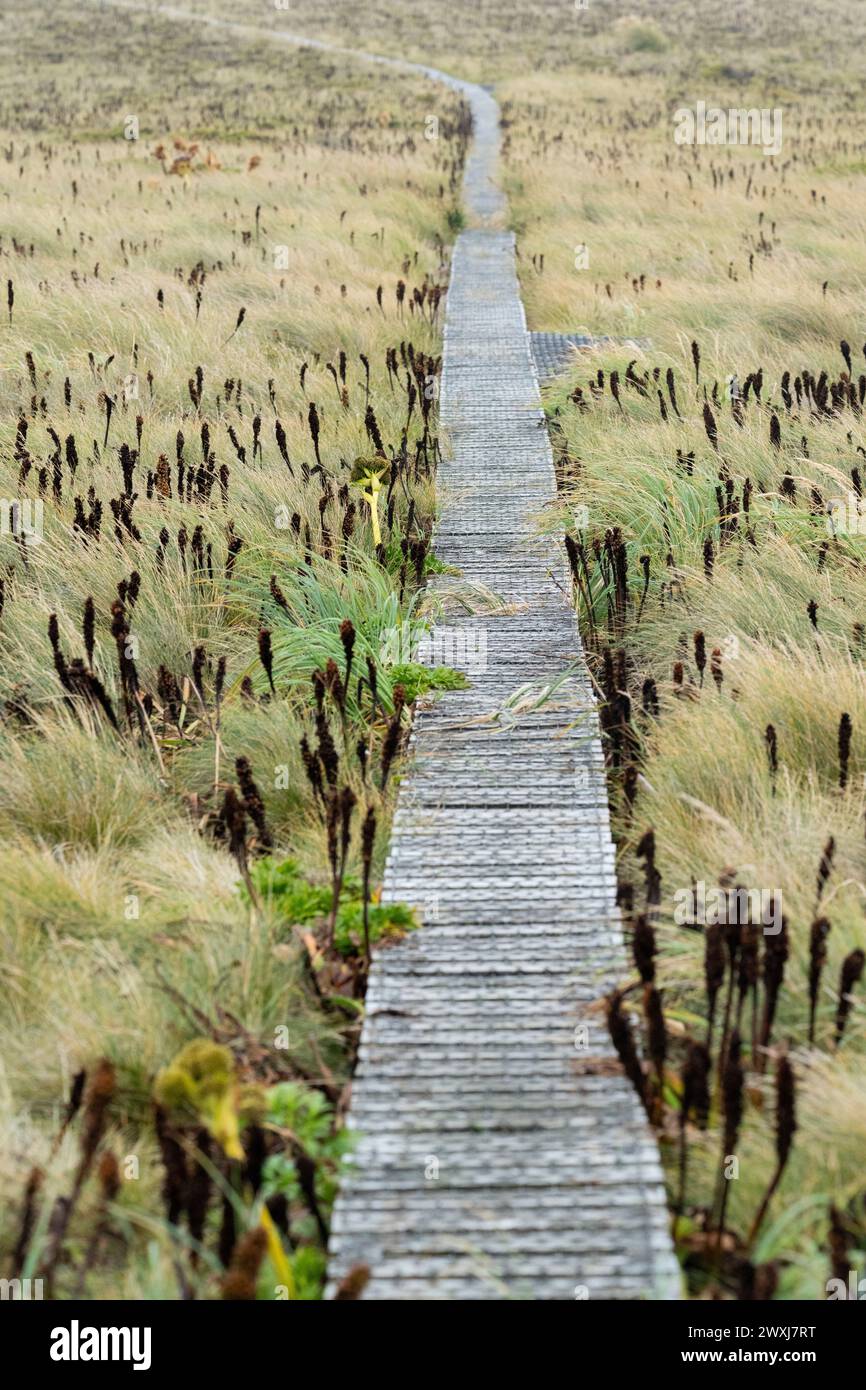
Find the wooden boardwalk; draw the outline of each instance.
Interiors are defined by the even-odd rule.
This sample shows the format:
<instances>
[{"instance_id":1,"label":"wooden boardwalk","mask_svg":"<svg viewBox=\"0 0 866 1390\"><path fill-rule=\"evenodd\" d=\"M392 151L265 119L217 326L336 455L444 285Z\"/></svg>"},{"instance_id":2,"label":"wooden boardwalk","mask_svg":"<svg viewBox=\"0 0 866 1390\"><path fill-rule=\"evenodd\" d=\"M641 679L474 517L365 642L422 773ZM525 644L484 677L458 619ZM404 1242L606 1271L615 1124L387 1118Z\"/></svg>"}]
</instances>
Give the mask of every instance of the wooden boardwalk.
<instances>
[{"instance_id":1,"label":"wooden boardwalk","mask_svg":"<svg viewBox=\"0 0 866 1390\"><path fill-rule=\"evenodd\" d=\"M438 478L442 505L435 543L438 557L503 600L500 615L447 613L426 647L430 661L467 667L472 689L450 694L416 720L411 771L401 791L385 876L384 896L421 906L426 925L402 943L375 956L349 1122L362 1136L332 1219L330 1286L358 1262L372 1270L364 1298L445 1299L677 1297L679 1289L657 1149L633 1090L618 1070L597 1001L625 969L602 755L591 687L585 671L561 545L538 540L536 515L556 495L553 465L517 280L513 236L493 227L503 208L495 180L499 116L488 92L461 84L473 107L476 139L465 180L464 202L477 225L457 238L447 305L440 417L449 447ZM574 674L532 713L504 720L503 705L525 684L541 688L571 668Z\"/></svg>"}]
</instances>

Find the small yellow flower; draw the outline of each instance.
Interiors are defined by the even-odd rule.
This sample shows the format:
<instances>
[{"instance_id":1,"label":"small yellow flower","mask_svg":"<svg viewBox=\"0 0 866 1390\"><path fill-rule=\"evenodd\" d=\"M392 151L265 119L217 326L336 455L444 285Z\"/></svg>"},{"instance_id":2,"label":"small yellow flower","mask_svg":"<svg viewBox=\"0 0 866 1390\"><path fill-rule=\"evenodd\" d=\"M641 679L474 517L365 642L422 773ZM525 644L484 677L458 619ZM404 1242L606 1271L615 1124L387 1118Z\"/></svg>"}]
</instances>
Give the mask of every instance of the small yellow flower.
<instances>
[{"instance_id":1,"label":"small yellow flower","mask_svg":"<svg viewBox=\"0 0 866 1390\"><path fill-rule=\"evenodd\" d=\"M383 484L383 476L387 474L388 465L386 460L377 458L371 461L359 457L355 461L352 478L354 484L361 489L361 497L369 505L374 543L378 547L381 543L381 531L378 510L378 500Z\"/></svg>"}]
</instances>

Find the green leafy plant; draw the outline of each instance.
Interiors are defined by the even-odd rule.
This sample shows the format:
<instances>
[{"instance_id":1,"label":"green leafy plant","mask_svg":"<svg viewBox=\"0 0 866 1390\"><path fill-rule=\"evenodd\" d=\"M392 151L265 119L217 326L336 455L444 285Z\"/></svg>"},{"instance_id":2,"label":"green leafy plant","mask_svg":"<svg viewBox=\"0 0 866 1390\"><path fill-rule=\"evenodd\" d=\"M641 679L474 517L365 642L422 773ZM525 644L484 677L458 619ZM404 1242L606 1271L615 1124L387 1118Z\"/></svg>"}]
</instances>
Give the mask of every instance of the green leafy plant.
<instances>
[{"instance_id":1,"label":"green leafy plant","mask_svg":"<svg viewBox=\"0 0 866 1390\"><path fill-rule=\"evenodd\" d=\"M307 926L327 917L331 906L331 890L329 886L313 884L301 874L296 861L290 858L277 862L268 856L259 860L250 870L253 884L262 902L270 906L292 925ZM346 956L355 955L363 950L363 890L360 880L348 876L343 882L335 924L334 945L339 954ZM372 903L368 913L370 939L373 943L389 938L396 939L419 925L412 908L400 903L383 905ZM246 894L246 887L241 887L242 894Z\"/></svg>"},{"instance_id":2,"label":"green leafy plant","mask_svg":"<svg viewBox=\"0 0 866 1390\"><path fill-rule=\"evenodd\" d=\"M301 1245L290 1259L290 1263L295 1284L294 1298L300 1301L316 1301L321 1299L325 1280L327 1261L326 1253L319 1245ZM271 1295L266 1291L266 1298Z\"/></svg>"},{"instance_id":3,"label":"green leafy plant","mask_svg":"<svg viewBox=\"0 0 866 1390\"><path fill-rule=\"evenodd\" d=\"M268 1090L266 1124L291 1142L285 1150L272 1155L266 1160L263 1171L263 1190L266 1198L280 1194L291 1204L304 1202L304 1189L296 1155L301 1152L314 1166L314 1186L316 1203L324 1213L329 1212L335 1198L344 1161L355 1141L353 1133L345 1129L335 1130L333 1107L321 1092L294 1082L282 1082ZM305 1212L297 1219L301 1227L308 1223L309 1213Z\"/></svg>"}]
</instances>

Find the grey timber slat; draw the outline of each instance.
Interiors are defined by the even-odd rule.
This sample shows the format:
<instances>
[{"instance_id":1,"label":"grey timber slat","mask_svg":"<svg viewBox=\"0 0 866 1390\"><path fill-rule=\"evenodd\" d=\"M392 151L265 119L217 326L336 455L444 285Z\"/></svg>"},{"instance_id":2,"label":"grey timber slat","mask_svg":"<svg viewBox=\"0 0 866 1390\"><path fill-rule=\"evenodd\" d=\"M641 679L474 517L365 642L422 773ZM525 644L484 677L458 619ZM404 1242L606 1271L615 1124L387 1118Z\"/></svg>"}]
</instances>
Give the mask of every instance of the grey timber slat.
<instances>
[{"instance_id":1,"label":"grey timber slat","mask_svg":"<svg viewBox=\"0 0 866 1390\"><path fill-rule=\"evenodd\" d=\"M634 349L640 352L649 347L649 340L644 338L632 339L615 339L608 337L594 337L579 333L562 334L546 332L529 334L533 360L541 383L546 384L557 377L576 361L579 353L588 349L616 345Z\"/></svg>"}]
</instances>

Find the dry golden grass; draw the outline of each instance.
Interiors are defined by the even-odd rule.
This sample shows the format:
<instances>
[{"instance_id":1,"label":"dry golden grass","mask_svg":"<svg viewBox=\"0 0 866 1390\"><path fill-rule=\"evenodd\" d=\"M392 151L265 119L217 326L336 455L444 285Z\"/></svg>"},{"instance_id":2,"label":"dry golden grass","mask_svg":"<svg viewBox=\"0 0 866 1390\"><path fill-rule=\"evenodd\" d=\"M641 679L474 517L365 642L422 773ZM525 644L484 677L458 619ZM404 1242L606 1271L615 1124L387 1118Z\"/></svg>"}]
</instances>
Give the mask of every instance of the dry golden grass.
<instances>
[{"instance_id":1,"label":"dry golden grass","mask_svg":"<svg viewBox=\"0 0 866 1390\"><path fill-rule=\"evenodd\" d=\"M62 650L77 654L86 598L97 607L95 670L118 699L108 606L134 566L141 579L134 624L141 673L186 669L196 644L229 664L220 756L249 755L278 844L321 874L323 851L299 757L300 717L292 699L251 708L239 695L243 677L266 689L255 641L272 572L289 591L295 615L278 654L278 676L291 696L336 645L335 623L348 607L373 651L383 630L417 614L411 583L399 582L402 511L383 572L372 567L369 519L359 502L351 582L321 552L318 481L302 481L298 461L314 462L307 410L316 401L323 461L333 472L370 451L362 352L371 364L371 400L384 438L398 444L407 404L384 367L387 348L438 354L438 316L408 310L413 286L443 285L459 143L453 99L433 85L338 58L142 14L57 4L48 14L16 11L0 74L2 269L15 298L3 339L0 493L18 492L17 417L27 415L32 485L45 468L46 542L27 553L4 536L0 764L0 967L7 996L0 1101L10 1143L1 1173L4 1197L17 1197L25 1164L45 1156L55 1108L76 1066L105 1050L118 1062L130 1123L115 1139L153 1157L135 1123L155 1071L190 1033L160 974L204 1009L218 996L255 1038L291 1021L298 1059L341 1069L339 1041L301 989L298 964L267 908L251 915L238 897L236 864L195 829L213 794L216 749L203 720L157 765L147 744L121 744L64 706L48 641L48 615L57 612ZM658 690L660 717L633 717L642 755L633 816L612 777L624 882L635 879L634 844L653 825L665 897L658 932L671 1040L702 1029L701 938L672 923L673 893L726 873L783 897L792 946L775 1036L795 1061L800 1134L753 1259L781 1261L781 1296L823 1297L828 1206L861 1194L864 1008L856 996L841 1050L831 1049L841 959L864 942L864 732L862 535L831 535L823 507L848 491L866 445L859 411L820 415L781 404L782 372L840 375L844 339L861 369L864 217L863 9L814 5L595 0L580 14L569 4L404 2L398 9L293 0L290 12L224 0L189 0L188 9L420 60L497 86L506 122L506 176L530 327L651 340L645 351L609 345L577 363L548 399L564 484L560 525L588 507L587 542L618 526L628 547L631 602L612 644L623 649L634 710L648 678ZM672 112L701 98L714 105L783 107L784 149L774 162L753 150L675 146ZM71 532L74 493L120 494L116 446L133 438L141 415L136 542L114 543L107 504L102 542L86 546ZM177 430L197 463L204 417L230 482L214 506L146 496L145 474L164 453L174 469ZM729 1219L747 1225L774 1163L768 1083L753 1077ZM156 1255L114 1272L112 1293L164 1297L173 1279L152 1176L124 1197L132 1230L157 1235ZM807 964L819 859L831 835L835 854L820 906L832 921L814 1048L807 1046ZM695 1136L690 1205L707 1204L719 1152L716 1133ZM51 427L78 440L79 472L52 501ZM176 535L199 524L217 562L206 577L182 564ZM311 597L292 584L305 545L276 518L296 513L312 532ZM761 369L763 392L735 423L724 383ZM605 633L610 586L594 573L595 629L582 613L589 644ZM693 632L721 653L721 688L694 664ZM839 785L838 727L844 711L855 731L844 788ZM224 583L229 518L245 541L231 586ZM716 488L731 482L734 501L723 545ZM649 377L647 398L623 384L629 358ZM671 370L678 394L661 419L656 394ZM66 1144L51 1182L61 1191L76 1158ZM274 418L282 420L294 478L275 447ZM779 769L771 777L764 732L776 729ZM424 141L427 115L441 116L445 139ZM187 386L200 366L205 388L200 407ZM336 530L343 503L329 501L323 519ZM718 428L718 453L706 434L705 402ZM118 401L106 449L105 396ZM127 117L139 119L139 141L123 140ZM610 371L618 371L623 410L610 395ZM691 341L701 346L700 385L695 385ZM781 419L779 450L769 442L772 413ZM431 487L421 484L418 506L430 515Z\"/></svg>"},{"instance_id":2,"label":"dry golden grass","mask_svg":"<svg viewBox=\"0 0 866 1390\"><path fill-rule=\"evenodd\" d=\"M866 1115L855 1077L864 1042L864 1003L857 986L841 1050L833 1050L842 960L865 946L864 800L863 535L832 524L827 510L856 491L865 440L861 409L864 186L862 156L866 127L855 63L836 61L834 81L809 63L809 45L776 6L762 6L741 72L720 47L712 65L695 33L666 23L668 45L583 76L578 92L558 75L513 80L505 89L510 141L508 182L519 239L524 294L532 328L610 335L612 343L580 357L549 392L548 406L563 477L561 525L583 524L593 597L593 623L583 595L580 614L601 682L600 648L623 649L639 752L635 807L630 813L620 774L611 775L623 880L641 882L633 851L647 827L654 829L663 895L658 934L676 1090L682 1031L704 1035L703 939L674 922L675 904L694 882L731 881L779 895L789 922L790 950L774 1037L793 1051L800 1129L789 1168L751 1258L779 1261L781 1297L824 1298L828 1205L849 1203L862 1189L856 1146L839 1135L861 1133ZM672 112L700 98L713 107L783 107L783 150L774 160L751 148L676 146ZM773 1087L752 1080L727 1215L734 1230L746 1231L773 1169ZM831 922L813 1049L808 1046L809 932L819 908L816 886L821 856L832 836L832 868L819 905ZM614 592L591 551L618 527L628 554L630 599L622 625L609 617ZM718 1162L718 1133L696 1134L689 1200L696 1212L710 1203ZM805 372L853 382L855 405L822 411L794 388ZM761 370L760 401L752 390L737 423L729 389ZM840 786L839 727L845 713L854 727L844 786ZM640 713L647 679L659 696L659 717ZM770 774L767 725L776 730L778 773ZM774 33L782 54L771 64L761 44ZM703 633L706 667L697 665L693 633ZM588 269L574 267L579 245L588 248ZM625 380L630 360L646 395ZM712 31L710 6L694 6ZM691 342L700 346L698 383ZM677 1153L670 1145L673 1187Z\"/></svg>"},{"instance_id":3,"label":"dry golden grass","mask_svg":"<svg viewBox=\"0 0 866 1390\"><path fill-rule=\"evenodd\" d=\"M63 2L49 14L13 16L19 68L7 48L0 86L3 314L0 446L0 496L43 503L43 530L37 544L2 535L0 783L2 1046L4 1250L15 1240L27 1168L47 1155L72 1074L106 1054L119 1070L114 1151L138 1156L144 1176L123 1186L118 1200L127 1243L122 1267L88 1276L88 1289L132 1297L177 1296L149 1125L152 1077L208 1019L235 1020L235 1050L275 1047L275 1029L286 1028L292 1044L280 1060L339 1089L346 1072L346 1017L319 1009L290 926L268 902L251 908L238 892L239 863L207 832L240 756L249 758L279 859L290 853L316 882L328 877L325 835L301 758L314 668L340 652L339 623L351 617L357 636L357 679L391 627L418 621L416 561L400 547L428 541L434 493L429 468L417 472L414 522L401 486L380 515L386 546L376 562L369 509L351 480L353 460L374 455L367 405L386 449L413 456L422 431L420 395L407 410L412 355L435 392L441 314L435 301L447 278L449 225L461 152L457 101L429 83L357 68L348 62L105 9L99 19ZM84 654L87 600L94 602L93 668L122 727L63 689L48 630L52 614L65 664ZM148 727L126 720L111 607L126 585L125 612L141 689L156 702ZM179 720L158 693L161 667L187 683L197 647L205 650L202 712L189 685ZM77 1157L65 1142L46 1182L49 1197L67 1189ZM270 701L257 633L272 628L276 697ZM390 799L365 787L379 810L378 863L384 854ZM218 742L214 734L214 692L219 661L227 663ZM76 519L102 502L100 534L84 535ZM423 138L429 112L440 116L442 142ZM131 527L115 522L112 503L131 506ZM380 694L389 707L393 684L383 661ZM137 451L125 481L121 448ZM179 456L193 494L180 493ZM273 574L287 608L271 595Z\"/></svg>"}]
</instances>

